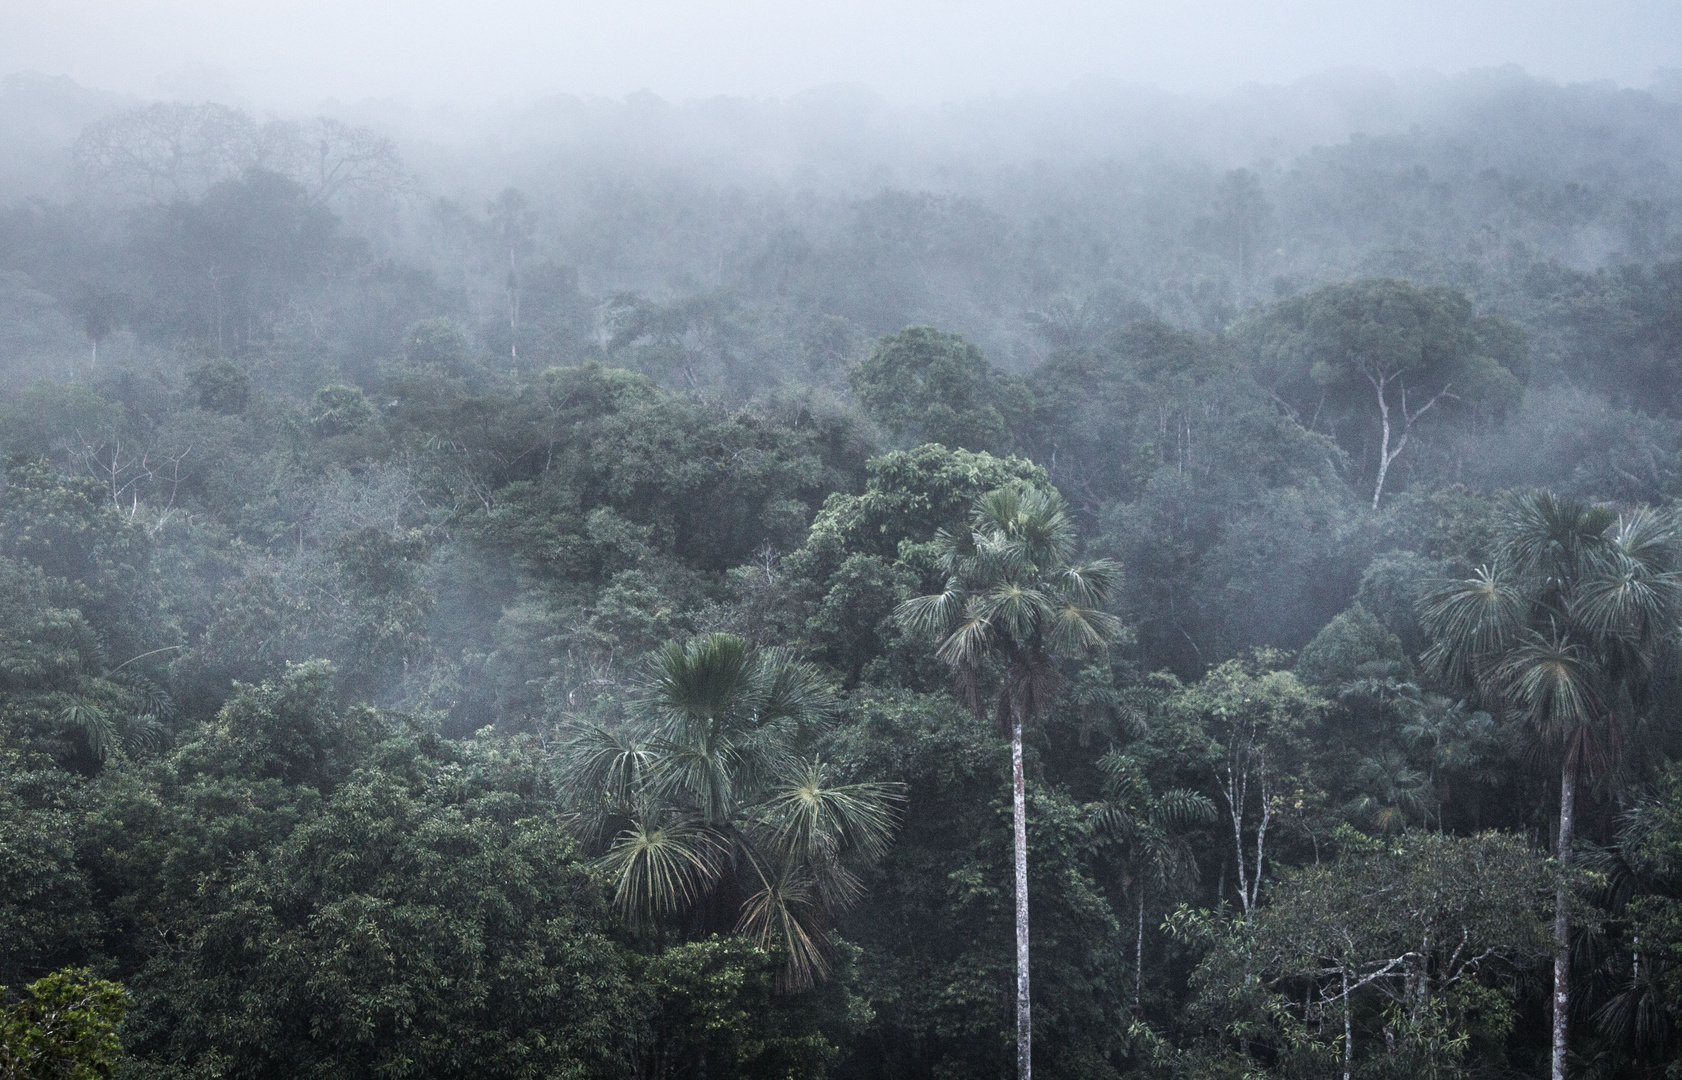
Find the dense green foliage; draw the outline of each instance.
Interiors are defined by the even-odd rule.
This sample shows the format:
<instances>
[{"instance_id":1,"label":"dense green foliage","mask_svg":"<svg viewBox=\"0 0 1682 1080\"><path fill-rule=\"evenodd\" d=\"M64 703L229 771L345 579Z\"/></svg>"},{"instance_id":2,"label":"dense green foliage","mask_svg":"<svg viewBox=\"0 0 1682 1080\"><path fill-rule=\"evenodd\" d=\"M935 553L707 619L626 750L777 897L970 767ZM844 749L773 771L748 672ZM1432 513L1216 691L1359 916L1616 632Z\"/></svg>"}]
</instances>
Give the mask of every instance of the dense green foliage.
<instances>
[{"instance_id":1,"label":"dense green foliage","mask_svg":"<svg viewBox=\"0 0 1682 1080\"><path fill-rule=\"evenodd\" d=\"M1573 1074L1672 1077L1682 1042L1682 777L1676 628L1682 591L1682 304L1676 108L1651 97L1493 77L1455 84L1450 123L1335 143L1235 172L1159 154L1045 161L1028 170L982 155L928 191L679 179L629 157L548 170L493 154L435 189L497 173L476 204L422 197L393 140L331 120L262 125L226 107L61 101L89 123L64 139L72 184L0 207L0 974L5 1076L276 1077L1008 1078L1017 1066L1017 853L1031 901L1033 1058L1048 1077L1121 1078L1496 1076L1547 1072L1561 957ZM174 132L178 157L146 158L143 132ZM0 112L52 90L23 80L0 93Z\"/></svg>"}]
</instances>

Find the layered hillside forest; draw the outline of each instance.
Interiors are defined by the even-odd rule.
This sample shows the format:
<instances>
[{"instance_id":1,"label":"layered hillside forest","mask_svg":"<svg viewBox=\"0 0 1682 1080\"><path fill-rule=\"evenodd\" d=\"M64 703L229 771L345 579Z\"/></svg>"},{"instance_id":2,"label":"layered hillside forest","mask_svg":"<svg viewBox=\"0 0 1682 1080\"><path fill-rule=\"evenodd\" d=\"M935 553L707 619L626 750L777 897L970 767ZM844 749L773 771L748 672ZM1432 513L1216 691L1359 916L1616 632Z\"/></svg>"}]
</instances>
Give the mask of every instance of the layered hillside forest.
<instances>
[{"instance_id":1,"label":"layered hillside forest","mask_svg":"<svg viewBox=\"0 0 1682 1080\"><path fill-rule=\"evenodd\" d=\"M61 79L12 75L0 93L0 995L0 1077L932 1080L1509 1077L1682 1078L1682 91L1555 84L1506 70L1410 81L1340 77L1204 100L1102 85L918 112L845 90L774 102L553 99L487 120L348 107L329 117L107 95Z\"/></svg>"}]
</instances>

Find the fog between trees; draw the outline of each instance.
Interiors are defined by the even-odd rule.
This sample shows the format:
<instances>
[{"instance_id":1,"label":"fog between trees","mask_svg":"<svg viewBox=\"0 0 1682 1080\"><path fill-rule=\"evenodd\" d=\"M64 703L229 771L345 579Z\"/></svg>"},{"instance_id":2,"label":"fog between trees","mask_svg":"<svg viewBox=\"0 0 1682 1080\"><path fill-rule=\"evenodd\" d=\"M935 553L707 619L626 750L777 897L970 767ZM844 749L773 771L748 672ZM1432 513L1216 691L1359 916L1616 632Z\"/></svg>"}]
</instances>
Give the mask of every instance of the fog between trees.
<instances>
[{"instance_id":1,"label":"fog between trees","mask_svg":"<svg viewBox=\"0 0 1682 1080\"><path fill-rule=\"evenodd\" d=\"M315 117L109 96L54 77L8 76L0 110L0 982L13 987L5 1046L46 1024L43 1001L82 1002L53 1053L133 1075L1011 1076L1019 1067L1013 802L1021 808L1031 914L1033 1063L1049 1076L1669 1075L1682 1015L1675 634L1682 586L1682 94L1547 82L1503 69L1447 78L1338 76L1202 99L1086 82L1068 91L909 110L845 88L774 100L549 99L518 110L442 119L369 104Z\"/></svg>"}]
</instances>

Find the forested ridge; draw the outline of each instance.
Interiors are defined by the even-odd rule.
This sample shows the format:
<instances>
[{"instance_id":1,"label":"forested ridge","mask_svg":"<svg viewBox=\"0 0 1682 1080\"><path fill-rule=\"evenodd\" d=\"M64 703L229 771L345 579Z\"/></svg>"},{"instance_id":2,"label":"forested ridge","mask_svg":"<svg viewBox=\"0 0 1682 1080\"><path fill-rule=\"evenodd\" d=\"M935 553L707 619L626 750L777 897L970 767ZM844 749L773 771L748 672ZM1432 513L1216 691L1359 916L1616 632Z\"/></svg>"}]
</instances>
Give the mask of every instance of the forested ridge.
<instances>
[{"instance_id":1,"label":"forested ridge","mask_svg":"<svg viewBox=\"0 0 1682 1080\"><path fill-rule=\"evenodd\" d=\"M1412 87L1315 86L1214 103L1093 88L909 118L843 94L778 104L548 101L465 143L374 116L274 118L215 103L135 102L34 75L7 78L0 104L0 538L0 1077L1012 1077L1036 1066L1045 1077L1677 1077L1682 1042L1682 290L1682 112L1672 88L1561 87L1504 70ZM1374 124L1326 135L1323 98Z\"/></svg>"}]
</instances>

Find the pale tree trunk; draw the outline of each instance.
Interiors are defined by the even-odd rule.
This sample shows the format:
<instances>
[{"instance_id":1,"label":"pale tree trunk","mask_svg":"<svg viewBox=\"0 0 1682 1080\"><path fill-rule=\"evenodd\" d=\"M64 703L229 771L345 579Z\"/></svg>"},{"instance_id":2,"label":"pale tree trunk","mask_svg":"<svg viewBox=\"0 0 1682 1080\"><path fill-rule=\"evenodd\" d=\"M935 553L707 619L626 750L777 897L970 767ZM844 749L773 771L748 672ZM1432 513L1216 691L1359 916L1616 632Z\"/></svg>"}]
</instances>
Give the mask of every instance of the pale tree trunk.
<instances>
[{"instance_id":1,"label":"pale tree trunk","mask_svg":"<svg viewBox=\"0 0 1682 1080\"><path fill-rule=\"evenodd\" d=\"M1576 779L1574 762L1568 761L1561 773L1561 794L1557 857L1562 872L1556 891L1556 909L1554 923L1554 983L1552 1037L1552 1080L1566 1080L1570 975L1568 889L1565 871L1569 868L1574 827L1574 804Z\"/></svg>"},{"instance_id":2,"label":"pale tree trunk","mask_svg":"<svg viewBox=\"0 0 1682 1080\"><path fill-rule=\"evenodd\" d=\"M516 269L516 254L512 246L509 250L509 270L507 282L508 301L511 341L511 361L517 365L517 332L519 312L519 290Z\"/></svg>"},{"instance_id":3,"label":"pale tree trunk","mask_svg":"<svg viewBox=\"0 0 1682 1080\"><path fill-rule=\"evenodd\" d=\"M1342 971L1344 1038L1343 1080L1351 1080L1353 1059L1352 1024L1352 1012L1348 972L1346 968Z\"/></svg>"},{"instance_id":4,"label":"pale tree trunk","mask_svg":"<svg viewBox=\"0 0 1682 1080\"><path fill-rule=\"evenodd\" d=\"M1390 465L1400 456L1408 442L1415 422L1444 398L1457 398L1447 385L1417 410L1410 412L1407 405L1408 392L1405 382L1400 384L1400 413L1402 428L1395 447L1391 448L1392 428L1390 418L1390 408L1385 396L1392 376L1388 374L1380 376L1368 372L1367 377L1375 388L1381 421L1381 436L1380 459L1372 505L1375 511L1378 507Z\"/></svg>"},{"instance_id":5,"label":"pale tree trunk","mask_svg":"<svg viewBox=\"0 0 1682 1080\"><path fill-rule=\"evenodd\" d=\"M1023 722L1020 707L1012 710L1011 744L1013 776L1013 802L1017 992L1016 1014L1018 1043L1017 1052L1019 1080L1031 1080L1031 1032L1029 966L1029 916L1027 862L1027 842L1025 820L1025 779L1023 759Z\"/></svg>"},{"instance_id":6,"label":"pale tree trunk","mask_svg":"<svg viewBox=\"0 0 1682 1080\"><path fill-rule=\"evenodd\" d=\"M1142 948L1144 925L1145 894L1141 884L1138 898L1135 967L1135 990L1134 1005L1135 1011L1139 1010L1142 994Z\"/></svg>"}]
</instances>

